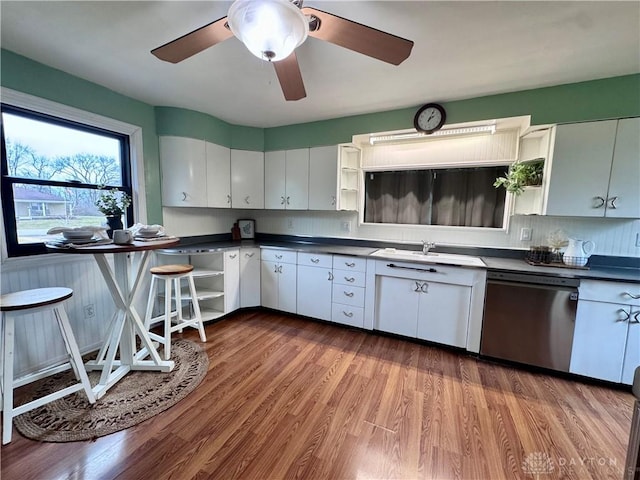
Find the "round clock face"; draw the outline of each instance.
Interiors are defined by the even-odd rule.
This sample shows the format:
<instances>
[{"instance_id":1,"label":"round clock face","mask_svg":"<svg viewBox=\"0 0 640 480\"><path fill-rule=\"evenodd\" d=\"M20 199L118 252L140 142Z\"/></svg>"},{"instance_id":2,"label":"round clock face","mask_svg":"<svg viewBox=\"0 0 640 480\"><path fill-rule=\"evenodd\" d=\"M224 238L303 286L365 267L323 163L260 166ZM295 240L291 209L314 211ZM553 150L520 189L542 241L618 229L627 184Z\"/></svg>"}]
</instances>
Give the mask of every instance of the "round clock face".
<instances>
[{"instance_id":1,"label":"round clock face","mask_svg":"<svg viewBox=\"0 0 640 480\"><path fill-rule=\"evenodd\" d=\"M414 127L419 131L426 133L431 133L441 128L444 124L446 119L446 115L443 107L438 104L426 104L417 111L414 120Z\"/></svg>"}]
</instances>

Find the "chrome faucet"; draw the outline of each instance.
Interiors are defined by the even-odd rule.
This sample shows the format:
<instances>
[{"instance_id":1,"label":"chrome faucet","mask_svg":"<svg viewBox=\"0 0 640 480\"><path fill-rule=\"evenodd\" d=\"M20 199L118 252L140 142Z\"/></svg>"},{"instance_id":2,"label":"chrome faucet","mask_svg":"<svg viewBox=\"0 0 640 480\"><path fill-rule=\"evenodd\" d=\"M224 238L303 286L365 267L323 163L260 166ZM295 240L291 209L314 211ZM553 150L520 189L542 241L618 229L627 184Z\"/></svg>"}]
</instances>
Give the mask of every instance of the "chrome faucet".
<instances>
[{"instance_id":1,"label":"chrome faucet","mask_svg":"<svg viewBox=\"0 0 640 480\"><path fill-rule=\"evenodd\" d=\"M431 249L435 248L436 246L437 245L433 242L430 242L422 240L422 250L424 255L427 255Z\"/></svg>"}]
</instances>

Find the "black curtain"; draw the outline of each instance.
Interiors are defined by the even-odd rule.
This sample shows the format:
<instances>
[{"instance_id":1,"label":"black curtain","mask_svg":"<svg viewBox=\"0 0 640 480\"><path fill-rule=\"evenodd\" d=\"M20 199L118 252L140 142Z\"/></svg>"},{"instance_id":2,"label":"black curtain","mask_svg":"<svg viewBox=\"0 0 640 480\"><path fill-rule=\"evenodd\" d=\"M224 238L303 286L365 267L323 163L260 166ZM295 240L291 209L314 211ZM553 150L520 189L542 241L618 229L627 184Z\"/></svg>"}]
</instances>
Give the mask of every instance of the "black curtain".
<instances>
[{"instance_id":1,"label":"black curtain","mask_svg":"<svg viewBox=\"0 0 640 480\"><path fill-rule=\"evenodd\" d=\"M421 224L428 224L430 216L430 203L433 180L432 170L414 170L410 171L372 172L366 173L365 184L366 199L365 204L365 222L376 223Z\"/></svg>"},{"instance_id":2,"label":"black curtain","mask_svg":"<svg viewBox=\"0 0 640 480\"><path fill-rule=\"evenodd\" d=\"M504 189L496 189L493 185L496 177L504 174L504 167L486 168L474 169L455 169L437 170L435 179L433 195L432 224L456 226L491 227L502 227L504 211Z\"/></svg>"}]
</instances>

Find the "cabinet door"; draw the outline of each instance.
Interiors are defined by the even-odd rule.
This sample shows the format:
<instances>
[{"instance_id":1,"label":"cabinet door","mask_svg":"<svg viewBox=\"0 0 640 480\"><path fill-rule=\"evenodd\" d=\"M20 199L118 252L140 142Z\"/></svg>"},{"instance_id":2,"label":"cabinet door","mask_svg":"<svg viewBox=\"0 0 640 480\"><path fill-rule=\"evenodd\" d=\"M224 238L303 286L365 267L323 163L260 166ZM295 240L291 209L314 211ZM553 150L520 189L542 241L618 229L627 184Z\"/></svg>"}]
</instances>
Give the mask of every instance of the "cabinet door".
<instances>
[{"instance_id":1,"label":"cabinet door","mask_svg":"<svg viewBox=\"0 0 640 480\"><path fill-rule=\"evenodd\" d=\"M286 208L291 209L304 210L308 209L309 199L308 193L309 187L309 148L289 150L285 151L286 161Z\"/></svg>"},{"instance_id":2,"label":"cabinet door","mask_svg":"<svg viewBox=\"0 0 640 480\"><path fill-rule=\"evenodd\" d=\"M617 130L611 175L609 183L606 216L614 218L640 218L640 200L638 194L640 186L640 118L619 119Z\"/></svg>"},{"instance_id":3,"label":"cabinet door","mask_svg":"<svg viewBox=\"0 0 640 480\"><path fill-rule=\"evenodd\" d=\"M622 383L631 385L633 382L635 370L640 364L640 323L636 323L639 318L640 320L640 314L638 308L630 308L631 314L630 316L631 320L628 324L628 330L625 354L623 364L622 379Z\"/></svg>"},{"instance_id":4,"label":"cabinet door","mask_svg":"<svg viewBox=\"0 0 640 480\"><path fill-rule=\"evenodd\" d=\"M240 251L240 305L242 308L260 306L261 302L260 295L261 273L260 262L260 252L259 248L242 248Z\"/></svg>"},{"instance_id":5,"label":"cabinet door","mask_svg":"<svg viewBox=\"0 0 640 480\"><path fill-rule=\"evenodd\" d=\"M615 140L617 120L559 125L556 130L546 209L546 215L597 217L604 217L607 191Z\"/></svg>"},{"instance_id":6,"label":"cabinet door","mask_svg":"<svg viewBox=\"0 0 640 480\"><path fill-rule=\"evenodd\" d=\"M226 147L214 144L209 142L205 142L206 152L207 206L217 208L231 208L231 170L230 149Z\"/></svg>"},{"instance_id":7,"label":"cabinet door","mask_svg":"<svg viewBox=\"0 0 640 480\"><path fill-rule=\"evenodd\" d=\"M423 339L447 345L464 348L466 344L471 293L471 287L431 282L419 282L421 290L418 317L417 337Z\"/></svg>"},{"instance_id":8,"label":"cabinet door","mask_svg":"<svg viewBox=\"0 0 640 480\"><path fill-rule=\"evenodd\" d=\"M338 146L311 147L309 154L309 210L337 210L338 163Z\"/></svg>"},{"instance_id":9,"label":"cabinet door","mask_svg":"<svg viewBox=\"0 0 640 480\"><path fill-rule=\"evenodd\" d=\"M297 270L297 313L303 315L324 320L331 320L332 312L332 278L331 269L327 268L298 265Z\"/></svg>"},{"instance_id":10,"label":"cabinet door","mask_svg":"<svg viewBox=\"0 0 640 480\"><path fill-rule=\"evenodd\" d=\"M626 316L624 311L630 307L608 303L579 300L577 310L570 366L570 372L591 377L614 382L620 382L627 338L628 323L624 320Z\"/></svg>"},{"instance_id":11,"label":"cabinet door","mask_svg":"<svg viewBox=\"0 0 640 480\"><path fill-rule=\"evenodd\" d=\"M415 292L415 281L401 278L382 276L377 276L376 289L376 321L377 329L386 332L393 333L415 338L417 335L417 322L420 293Z\"/></svg>"},{"instance_id":12,"label":"cabinet door","mask_svg":"<svg viewBox=\"0 0 640 480\"><path fill-rule=\"evenodd\" d=\"M159 139L159 146L162 174L162 198L164 206L183 207L207 207L206 165L205 142L201 140L180 137L162 136Z\"/></svg>"},{"instance_id":13,"label":"cabinet door","mask_svg":"<svg viewBox=\"0 0 640 480\"><path fill-rule=\"evenodd\" d=\"M228 313L237 310L240 306L240 253L238 249L224 252L224 313Z\"/></svg>"},{"instance_id":14,"label":"cabinet door","mask_svg":"<svg viewBox=\"0 0 640 480\"><path fill-rule=\"evenodd\" d=\"M297 305L296 272L297 268L296 264L279 264L278 271L278 309L290 313L296 313Z\"/></svg>"},{"instance_id":15,"label":"cabinet door","mask_svg":"<svg viewBox=\"0 0 640 480\"><path fill-rule=\"evenodd\" d=\"M279 277L278 270L279 265L274 262L265 261L261 261L261 304L265 307L275 309L279 309L278 300L278 281Z\"/></svg>"},{"instance_id":16,"label":"cabinet door","mask_svg":"<svg viewBox=\"0 0 640 480\"><path fill-rule=\"evenodd\" d=\"M264 188L265 204L265 209L285 209L286 198L285 175L286 169L285 150L265 152Z\"/></svg>"},{"instance_id":17,"label":"cabinet door","mask_svg":"<svg viewBox=\"0 0 640 480\"><path fill-rule=\"evenodd\" d=\"M236 150L231 149L231 182L232 208L251 209L260 209L264 208L264 156L263 152Z\"/></svg>"}]
</instances>

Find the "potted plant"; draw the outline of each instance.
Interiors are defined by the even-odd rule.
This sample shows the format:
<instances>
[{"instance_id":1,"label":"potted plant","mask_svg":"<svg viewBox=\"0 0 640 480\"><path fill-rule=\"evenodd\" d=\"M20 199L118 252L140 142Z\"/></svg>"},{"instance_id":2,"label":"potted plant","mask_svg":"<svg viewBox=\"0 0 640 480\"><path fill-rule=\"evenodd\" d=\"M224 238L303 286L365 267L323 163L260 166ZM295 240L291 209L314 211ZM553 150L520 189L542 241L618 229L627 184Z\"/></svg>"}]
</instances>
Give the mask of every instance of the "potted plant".
<instances>
[{"instance_id":1,"label":"potted plant","mask_svg":"<svg viewBox=\"0 0 640 480\"><path fill-rule=\"evenodd\" d=\"M523 193L526 186L538 186L542 184L542 180L544 165L544 159L538 158L528 161L515 163L509 166L506 176L497 178L493 185L497 188L503 186L509 192L519 195Z\"/></svg>"},{"instance_id":2,"label":"potted plant","mask_svg":"<svg viewBox=\"0 0 640 480\"><path fill-rule=\"evenodd\" d=\"M123 229L122 216L125 212L128 206L131 205L131 198L127 193L114 188L108 190L104 190L95 202L95 204L99 211L106 216L107 222L110 228L107 233L111 239L114 230Z\"/></svg>"}]
</instances>

